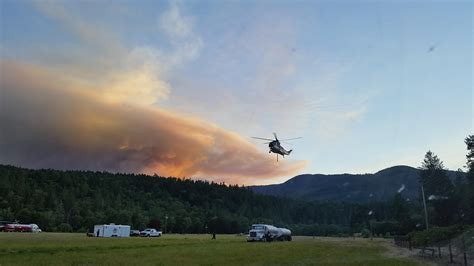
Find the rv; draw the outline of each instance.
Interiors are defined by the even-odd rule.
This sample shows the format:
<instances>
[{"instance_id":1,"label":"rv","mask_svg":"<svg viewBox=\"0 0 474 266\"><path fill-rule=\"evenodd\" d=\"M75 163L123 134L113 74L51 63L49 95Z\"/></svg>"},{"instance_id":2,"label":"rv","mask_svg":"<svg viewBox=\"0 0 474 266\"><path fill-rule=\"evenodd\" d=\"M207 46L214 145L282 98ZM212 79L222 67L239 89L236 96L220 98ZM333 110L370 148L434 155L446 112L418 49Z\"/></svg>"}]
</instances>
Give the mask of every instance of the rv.
<instances>
[{"instance_id":1,"label":"rv","mask_svg":"<svg viewBox=\"0 0 474 266\"><path fill-rule=\"evenodd\" d=\"M43 231L35 224L24 224L12 223L10 224L6 224L4 225L2 230L6 232L29 232L38 233Z\"/></svg>"},{"instance_id":2,"label":"rv","mask_svg":"<svg viewBox=\"0 0 474 266\"><path fill-rule=\"evenodd\" d=\"M272 225L260 224L253 224L249 232L249 235L247 239L248 242L259 241L271 242L272 241L292 241L291 230L284 228L278 228Z\"/></svg>"},{"instance_id":3,"label":"rv","mask_svg":"<svg viewBox=\"0 0 474 266\"><path fill-rule=\"evenodd\" d=\"M103 224L105 225L95 225L94 228L94 236L97 237L129 237L130 235L130 226L128 225L123 225L107 224L109 225Z\"/></svg>"}]
</instances>

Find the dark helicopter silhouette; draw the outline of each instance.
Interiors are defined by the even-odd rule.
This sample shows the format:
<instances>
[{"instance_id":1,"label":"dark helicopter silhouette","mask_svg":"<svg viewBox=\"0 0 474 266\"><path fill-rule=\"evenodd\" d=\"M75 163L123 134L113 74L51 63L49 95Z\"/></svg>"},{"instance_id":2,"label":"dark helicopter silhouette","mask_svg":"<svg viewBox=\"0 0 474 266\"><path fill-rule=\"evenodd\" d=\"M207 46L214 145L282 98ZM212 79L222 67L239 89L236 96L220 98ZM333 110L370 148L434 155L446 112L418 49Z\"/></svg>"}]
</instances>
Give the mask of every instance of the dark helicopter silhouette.
<instances>
[{"instance_id":1,"label":"dark helicopter silhouette","mask_svg":"<svg viewBox=\"0 0 474 266\"><path fill-rule=\"evenodd\" d=\"M269 149L269 153L273 153L277 154L277 163L278 161L278 155L282 155L283 157L286 155L291 155L289 154L293 151L291 150L287 150L282 147L280 143L280 141L286 141L291 140L300 139L301 137L287 139L279 140L276 134L277 133L273 133L275 139L270 139L257 137L253 137L251 138L270 141L265 143L266 144L268 144L270 151Z\"/></svg>"}]
</instances>

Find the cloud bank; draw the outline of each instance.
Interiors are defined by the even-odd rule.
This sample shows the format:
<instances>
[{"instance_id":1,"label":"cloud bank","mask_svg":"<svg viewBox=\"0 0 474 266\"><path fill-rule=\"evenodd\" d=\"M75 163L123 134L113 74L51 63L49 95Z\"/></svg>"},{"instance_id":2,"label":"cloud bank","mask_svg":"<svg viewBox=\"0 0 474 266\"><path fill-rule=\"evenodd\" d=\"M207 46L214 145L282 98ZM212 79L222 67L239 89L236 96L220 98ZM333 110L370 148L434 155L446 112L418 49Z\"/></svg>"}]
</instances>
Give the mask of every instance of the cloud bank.
<instances>
[{"instance_id":1,"label":"cloud bank","mask_svg":"<svg viewBox=\"0 0 474 266\"><path fill-rule=\"evenodd\" d=\"M93 89L85 88L83 83L66 78L60 73L29 64L2 60L1 68L0 98L1 102L0 123L1 127L0 150L0 162L34 168L105 170L116 172L139 172L169 176L183 177L196 176L231 183L257 183L262 179L295 174L305 166L306 162L282 162L275 164L273 156L261 153L245 139L231 132L198 118L169 112L158 107L134 105L109 101Z\"/></svg>"},{"instance_id":2,"label":"cloud bank","mask_svg":"<svg viewBox=\"0 0 474 266\"><path fill-rule=\"evenodd\" d=\"M172 3L157 20L157 33L162 33L170 42L171 50L166 53L158 47L147 46L127 47L118 42L119 38L106 31L104 32L76 16L58 2L35 2L36 9L46 17L53 20L78 39L78 52L88 55L86 59L73 57L75 53L64 57L64 53L58 53L60 64L47 62L33 63L15 59L0 58L0 163L35 168L73 169L158 174L162 176L193 177L220 182L245 184L268 183L271 178L293 175L304 168L307 162L282 161L277 164L274 157L260 151L245 138L195 116L169 111L159 106L160 102L167 101L172 93L172 86L167 80L167 75L175 67L198 56L204 42L194 30L192 18L184 16L178 3ZM209 104L210 109L218 107Z\"/></svg>"}]
</instances>

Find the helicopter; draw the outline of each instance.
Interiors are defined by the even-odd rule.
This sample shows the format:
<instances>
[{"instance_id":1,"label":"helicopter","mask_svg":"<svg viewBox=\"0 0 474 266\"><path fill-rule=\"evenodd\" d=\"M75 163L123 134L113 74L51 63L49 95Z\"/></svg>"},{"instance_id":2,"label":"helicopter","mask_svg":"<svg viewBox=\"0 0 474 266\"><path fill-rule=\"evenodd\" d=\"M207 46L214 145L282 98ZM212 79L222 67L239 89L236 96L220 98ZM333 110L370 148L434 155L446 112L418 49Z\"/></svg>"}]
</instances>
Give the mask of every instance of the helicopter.
<instances>
[{"instance_id":1,"label":"helicopter","mask_svg":"<svg viewBox=\"0 0 474 266\"><path fill-rule=\"evenodd\" d=\"M273 133L275 139L262 138L258 137L253 137L251 138L270 141L263 144L268 144L270 151L269 149L269 153L275 153L277 156L277 163L278 161L278 155L282 155L283 157L286 155L290 155L291 151L292 153L292 148L291 150L287 150L282 147L280 143L280 141L286 141L291 140L300 139L301 137L287 139L279 140L276 133Z\"/></svg>"}]
</instances>

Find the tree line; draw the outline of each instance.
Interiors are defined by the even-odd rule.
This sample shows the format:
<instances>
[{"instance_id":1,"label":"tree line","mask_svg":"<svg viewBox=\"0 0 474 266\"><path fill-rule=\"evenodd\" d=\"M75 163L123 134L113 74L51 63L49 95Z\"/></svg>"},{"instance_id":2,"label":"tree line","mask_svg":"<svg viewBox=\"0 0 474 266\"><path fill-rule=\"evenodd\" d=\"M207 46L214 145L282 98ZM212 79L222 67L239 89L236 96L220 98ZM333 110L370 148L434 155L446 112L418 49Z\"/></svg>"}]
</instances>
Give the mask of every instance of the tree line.
<instances>
[{"instance_id":1,"label":"tree line","mask_svg":"<svg viewBox=\"0 0 474 266\"><path fill-rule=\"evenodd\" d=\"M47 231L85 231L95 224L113 223L120 224L128 224L137 229L142 229L149 226L158 228L167 232L184 233L233 233L246 232L252 223L267 223L290 227L294 225L343 226L347 228L362 226L366 223L366 213L370 207L358 204L325 202L313 203L290 199L257 194L248 188L188 179L167 178L156 176L84 171L32 170L2 165L0 169L0 220L17 220L27 223L35 223Z\"/></svg>"},{"instance_id":2,"label":"tree line","mask_svg":"<svg viewBox=\"0 0 474 266\"><path fill-rule=\"evenodd\" d=\"M152 227L160 229L167 233L238 233L247 232L251 223L267 223L292 229L294 234L313 235L347 235L369 229L378 234L403 234L424 228L424 219L421 200L408 201L399 194L395 194L392 200L381 202L358 203L336 202L310 202L266 195L257 194L245 187L188 179L167 178L147 175L84 171L62 171L49 169L33 170L4 165L0 165L0 220L18 220L25 223L37 223L44 231L85 232L96 224L113 223L130 225L135 229L142 229ZM474 135L465 139L468 150L467 173L463 173L453 182L447 177L441 160L430 150L426 155L421 167L420 183L423 185L427 199L427 210L430 224L442 226L463 223L474 223Z\"/></svg>"}]
</instances>

